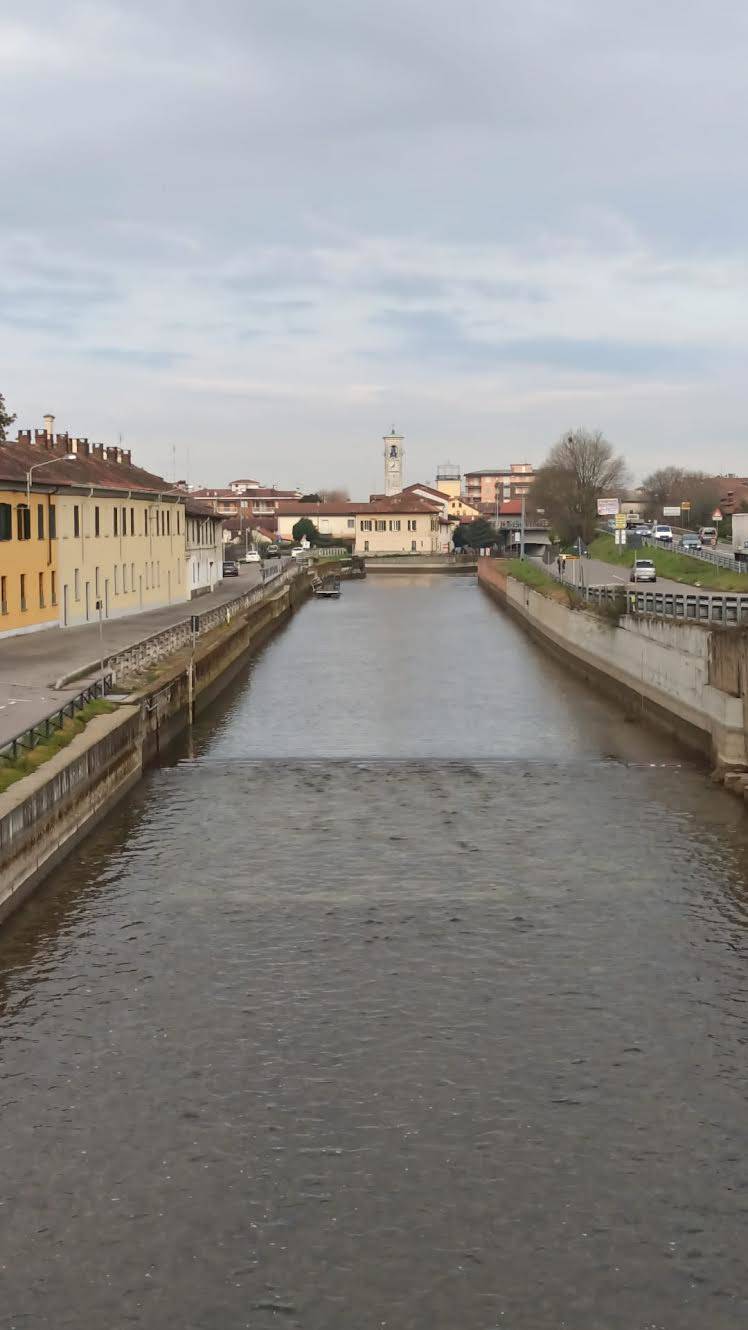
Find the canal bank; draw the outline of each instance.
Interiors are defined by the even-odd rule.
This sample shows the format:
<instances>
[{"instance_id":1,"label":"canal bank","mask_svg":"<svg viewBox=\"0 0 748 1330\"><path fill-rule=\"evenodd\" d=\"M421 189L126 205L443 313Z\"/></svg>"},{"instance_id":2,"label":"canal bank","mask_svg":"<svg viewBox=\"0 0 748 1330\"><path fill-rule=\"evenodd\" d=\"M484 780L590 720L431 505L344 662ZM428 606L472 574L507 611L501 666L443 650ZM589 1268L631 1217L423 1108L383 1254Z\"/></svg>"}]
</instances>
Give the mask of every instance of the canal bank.
<instances>
[{"instance_id":1,"label":"canal bank","mask_svg":"<svg viewBox=\"0 0 748 1330\"><path fill-rule=\"evenodd\" d=\"M112 715L95 717L66 748L0 795L0 921L17 908L132 787L146 769L230 683L249 658L286 621L310 593L314 570L290 569L289 575L249 594L250 603L239 611L223 607L215 614L216 624L194 646L185 646L185 635L180 625L136 644L110 661L121 695L128 699Z\"/></svg>"},{"instance_id":2,"label":"canal bank","mask_svg":"<svg viewBox=\"0 0 748 1330\"><path fill-rule=\"evenodd\" d=\"M748 753L746 742L745 703L740 682L747 677L740 663L745 651L744 637L733 630L717 630L692 623L638 616L598 613L570 604L558 596L548 596L502 571L491 558L479 561L478 576L480 586L519 622L548 650L636 717L647 719L708 759L719 773L747 767Z\"/></svg>"}]
</instances>

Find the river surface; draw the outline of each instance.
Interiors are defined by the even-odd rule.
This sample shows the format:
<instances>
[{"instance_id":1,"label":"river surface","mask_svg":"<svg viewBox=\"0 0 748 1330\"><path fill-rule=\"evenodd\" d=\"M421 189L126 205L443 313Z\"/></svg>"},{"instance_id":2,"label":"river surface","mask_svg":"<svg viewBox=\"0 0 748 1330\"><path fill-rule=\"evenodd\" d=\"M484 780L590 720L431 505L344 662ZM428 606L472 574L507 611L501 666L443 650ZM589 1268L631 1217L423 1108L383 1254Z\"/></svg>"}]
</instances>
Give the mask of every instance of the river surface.
<instances>
[{"instance_id":1,"label":"river surface","mask_svg":"<svg viewBox=\"0 0 748 1330\"><path fill-rule=\"evenodd\" d=\"M4 1330L240 1330L376 1330L737 1330L748 1325L747 836L744 810L670 743L630 723L545 656L477 587L473 578L378 577L345 586L340 602L308 603L198 726L191 745L154 770L0 934L0 1322Z\"/></svg>"}]
</instances>

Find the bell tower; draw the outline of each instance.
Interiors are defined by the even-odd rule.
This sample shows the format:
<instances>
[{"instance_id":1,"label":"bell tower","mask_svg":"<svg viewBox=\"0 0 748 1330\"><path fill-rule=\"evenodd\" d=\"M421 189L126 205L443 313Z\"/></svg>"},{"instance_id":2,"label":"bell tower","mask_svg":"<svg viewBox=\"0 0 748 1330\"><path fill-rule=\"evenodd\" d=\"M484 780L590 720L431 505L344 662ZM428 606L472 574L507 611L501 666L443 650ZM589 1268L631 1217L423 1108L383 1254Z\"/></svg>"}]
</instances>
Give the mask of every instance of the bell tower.
<instances>
[{"instance_id":1,"label":"bell tower","mask_svg":"<svg viewBox=\"0 0 748 1330\"><path fill-rule=\"evenodd\" d=\"M384 437L384 477L385 485L384 490L386 497L402 492L404 480L404 458L403 437L396 434L393 424L390 434Z\"/></svg>"}]
</instances>

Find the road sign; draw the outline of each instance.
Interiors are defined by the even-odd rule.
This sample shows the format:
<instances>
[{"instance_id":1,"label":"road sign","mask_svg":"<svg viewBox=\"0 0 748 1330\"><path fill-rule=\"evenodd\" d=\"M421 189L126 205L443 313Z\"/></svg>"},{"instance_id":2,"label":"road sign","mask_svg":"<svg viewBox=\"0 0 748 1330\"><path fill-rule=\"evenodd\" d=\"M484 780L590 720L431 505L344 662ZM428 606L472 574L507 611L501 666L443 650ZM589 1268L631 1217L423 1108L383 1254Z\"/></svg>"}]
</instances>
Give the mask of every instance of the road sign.
<instances>
[{"instance_id":1,"label":"road sign","mask_svg":"<svg viewBox=\"0 0 748 1330\"><path fill-rule=\"evenodd\" d=\"M619 510L619 502L618 498L598 498L597 503L597 510L598 516L614 516L618 514Z\"/></svg>"},{"instance_id":2,"label":"road sign","mask_svg":"<svg viewBox=\"0 0 748 1330\"><path fill-rule=\"evenodd\" d=\"M615 524L616 530L621 530L626 528L626 515L619 512L615 514Z\"/></svg>"},{"instance_id":3,"label":"road sign","mask_svg":"<svg viewBox=\"0 0 748 1330\"><path fill-rule=\"evenodd\" d=\"M683 501L680 505L681 510L690 510L692 505L691 506L691 501Z\"/></svg>"},{"instance_id":4,"label":"road sign","mask_svg":"<svg viewBox=\"0 0 748 1330\"><path fill-rule=\"evenodd\" d=\"M717 507L712 514L712 521L721 521L723 516L722 511Z\"/></svg>"},{"instance_id":5,"label":"road sign","mask_svg":"<svg viewBox=\"0 0 748 1330\"><path fill-rule=\"evenodd\" d=\"M681 512L681 506L670 505L670 506L663 506L663 517L679 517Z\"/></svg>"}]
</instances>

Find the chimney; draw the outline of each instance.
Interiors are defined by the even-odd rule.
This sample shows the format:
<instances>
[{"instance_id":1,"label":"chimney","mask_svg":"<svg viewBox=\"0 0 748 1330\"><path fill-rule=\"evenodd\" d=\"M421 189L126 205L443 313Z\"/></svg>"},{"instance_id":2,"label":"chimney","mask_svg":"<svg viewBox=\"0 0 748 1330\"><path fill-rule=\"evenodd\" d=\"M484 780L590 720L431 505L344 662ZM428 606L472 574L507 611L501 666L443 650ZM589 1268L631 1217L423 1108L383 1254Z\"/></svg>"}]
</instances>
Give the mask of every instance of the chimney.
<instances>
[{"instance_id":1,"label":"chimney","mask_svg":"<svg viewBox=\"0 0 748 1330\"><path fill-rule=\"evenodd\" d=\"M31 445L31 429L26 430L18 430L17 442L21 444Z\"/></svg>"},{"instance_id":2,"label":"chimney","mask_svg":"<svg viewBox=\"0 0 748 1330\"><path fill-rule=\"evenodd\" d=\"M48 439L52 439L54 432L54 422L55 418L53 414L48 413L43 416L46 435Z\"/></svg>"},{"instance_id":3,"label":"chimney","mask_svg":"<svg viewBox=\"0 0 748 1330\"><path fill-rule=\"evenodd\" d=\"M48 436L45 430L35 429L33 443L42 446L46 446Z\"/></svg>"},{"instance_id":4,"label":"chimney","mask_svg":"<svg viewBox=\"0 0 748 1330\"><path fill-rule=\"evenodd\" d=\"M104 447L103 443L94 443L92 447L92 455L99 460L104 460Z\"/></svg>"},{"instance_id":5,"label":"chimney","mask_svg":"<svg viewBox=\"0 0 748 1330\"><path fill-rule=\"evenodd\" d=\"M117 460L117 451L116 447L107 446L105 450L106 460L111 463L116 464Z\"/></svg>"}]
</instances>

